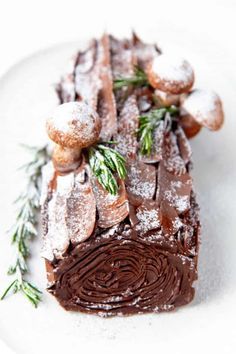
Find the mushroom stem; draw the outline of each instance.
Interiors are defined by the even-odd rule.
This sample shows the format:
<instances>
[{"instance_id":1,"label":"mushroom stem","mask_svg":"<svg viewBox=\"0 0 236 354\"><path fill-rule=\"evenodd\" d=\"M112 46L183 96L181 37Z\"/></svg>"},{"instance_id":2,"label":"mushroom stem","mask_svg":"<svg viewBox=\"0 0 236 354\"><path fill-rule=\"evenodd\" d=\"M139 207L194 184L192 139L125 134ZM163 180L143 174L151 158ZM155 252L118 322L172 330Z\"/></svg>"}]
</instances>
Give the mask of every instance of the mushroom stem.
<instances>
[{"instance_id":1,"label":"mushroom stem","mask_svg":"<svg viewBox=\"0 0 236 354\"><path fill-rule=\"evenodd\" d=\"M180 97L181 95L170 94L166 92L156 89L154 92L154 100L155 98L157 102L160 107L168 107L172 105L178 105L180 100Z\"/></svg>"},{"instance_id":2,"label":"mushroom stem","mask_svg":"<svg viewBox=\"0 0 236 354\"><path fill-rule=\"evenodd\" d=\"M57 144L55 144L52 157L53 163L55 168L57 172L64 174L64 173L68 173L78 168L81 162L81 149L79 148L71 148L63 147Z\"/></svg>"}]
</instances>

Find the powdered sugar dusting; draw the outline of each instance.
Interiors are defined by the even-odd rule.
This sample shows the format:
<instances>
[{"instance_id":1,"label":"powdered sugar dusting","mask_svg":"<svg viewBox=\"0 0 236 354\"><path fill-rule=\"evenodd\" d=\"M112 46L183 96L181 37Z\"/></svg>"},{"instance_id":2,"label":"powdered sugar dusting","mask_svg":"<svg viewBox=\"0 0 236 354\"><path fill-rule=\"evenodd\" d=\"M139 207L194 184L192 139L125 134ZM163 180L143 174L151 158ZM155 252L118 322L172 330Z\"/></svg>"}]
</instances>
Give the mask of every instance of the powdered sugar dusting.
<instances>
[{"instance_id":1,"label":"powdered sugar dusting","mask_svg":"<svg viewBox=\"0 0 236 354\"><path fill-rule=\"evenodd\" d=\"M141 162L136 161L135 163L131 163L128 167L127 191L135 196L147 199L152 199L153 196L155 192L156 184L156 172L154 167L149 165L146 165Z\"/></svg>"},{"instance_id":2,"label":"powdered sugar dusting","mask_svg":"<svg viewBox=\"0 0 236 354\"><path fill-rule=\"evenodd\" d=\"M51 188L50 189L50 185L53 179L55 172L53 165L53 164L50 160L42 169L42 183L40 201L40 205L43 206L43 205L46 201L48 197L48 193Z\"/></svg>"},{"instance_id":3,"label":"powdered sugar dusting","mask_svg":"<svg viewBox=\"0 0 236 354\"><path fill-rule=\"evenodd\" d=\"M142 232L140 233L144 233L150 230L155 229L160 227L160 221L159 214L159 210L157 209L157 205L154 205L153 208L150 209L145 207L145 205L144 205L139 208L136 215L139 221L139 222L136 226L136 230Z\"/></svg>"},{"instance_id":4,"label":"powdered sugar dusting","mask_svg":"<svg viewBox=\"0 0 236 354\"><path fill-rule=\"evenodd\" d=\"M153 71L160 79L169 81L170 82L176 82L187 83L192 81L193 77L193 70L190 64L184 59L180 57L176 57L172 55L168 54L161 54L163 55L156 56L153 62L152 67Z\"/></svg>"},{"instance_id":5,"label":"powdered sugar dusting","mask_svg":"<svg viewBox=\"0 0 236 354\"><path fill-rule=\"evenodd\" d=\"M133 194L144 197L144 198L151 199L151 198L153 194L153 184L147 181L146 181L142 183L137 183L136 185L134 181L134 183L131 187L130 190Z\"/></svg>"},{"instance_id":6,"label":"powdered sugar dusting","mask_svg":"<svg viewBox=\"0 0 236 354\"><path fill-rule=\"evenodd\" d=\"M80 52L78 59L78 63L75 70L75 82L76 92L80 99L87 101L95 110L97 103L98 93L102 86L102 83L99 76L99 72L102 48L98 45L97 41L91 41L89 46L84 52Z\"/></svg>"},{"instance_id":7,"label":"powdered sugar dusting","mask_svg":"<svg viewBox=\"0 0 236 354\"><path fill-rule=\"evenodd\" d=\"M179 125L176 131L176 132L178 144L181 156L185 163L186 164L190 162L192 154L192 150L191 149L190 144L183 130Z\"/></svg>"},{"instance_id":8,"label":"powdered sugar dusting","mask_svg":"<svg viewBox=\"0 0 236 354\"><path fill-rule=\"evenodd\" d=\"M171 181L170 185L170 189L165 191L164 194L164 198L170 202L177 210L179 213L183 213L184 212L190 208L190 201L189 196L188 194L184 195L180 195L181 188L184 188L183 182L179 181Z\"/></svg>"},{"instance_id":9,"label":"powdered sugar dusting","mask_svg":"<svg viewBox=\"0 0 236 354\"><path fill-rule=\"evenodd\" d=\"M134 65L133 53L131 49L124 46L122 42L118 42L115 38L111 38L111 42L112 62L112 68L113 76L114 78L127 77L131 77L133 74L133 63Z\"/></svg>"},{"instance_id":10,"label":"powdered sugar dusting","mask_svg":"<svg viewBox=\"0 0 236 354\"><path fill-rule=\"evenodd\" d=\"M181 220L179 220L181 219L177 217L172 221L173 225L173 229L178 230L183 226L183 224Z\"/></svg>"},{"instance_id":11,"label":"powdered sugar dusting","mask_svg":"<svg viewBox=\"0 0 236 354\"><path fill-rule=\"evenodd\" d=\"M69 245L69 237L67 228L66 223L66 198L70 192L73 186L73 178L72 173L65 176L57 176L57 190L53 194L51 199L48 203L48 233L44 236L43 243L42 256L52 261L55 255L56 258L62 258L63 253L64 253Z\"/></svg>"},{"instance_id":12,"label":"powdered sugar dusting","mask_svg":"<svg viewBox=\"0 0 236 354\"><path fill-rule=\"evenodd\" d=\"M220 128L223 122L223 114L221 102L219 96L215 92L211 90L197 89L192 92L185 100L183 103L183 107L184 111L188 113L199 123L206 126L211 129L215 130Z\"/></svg>"},{"instance_id":13,"label":"powdered sugar dusting","mask_svg":"<svg viewBox=\"0 0 236 354\"><path fill-rule=\"evenodd\" d=\"M52 115L55 128L65 133L69 133L71 129L72 124L76 125L81 124L81 126L86 125L87 130L87 134L91 134L91 133L94 128L94 119L92 119L94 112L91 107L87 104L83 102L69 102L58 106L54 111L53 115Z\"/></svg>"},{"instance_id":14,"label":"powdered sugar dusting","mask_svg":"<svg viewBox=\"0 0 236 354\"><path fill-rule=\"evenodd\" d=\"M96 210L95 201L90 182L85 177L86 167L81 166L79 173L71 173L61 176L58 175L56 179L56 189L52 193L51 199L48 202L48 218L47 233L44 237L43 242L42 256L52 261L54 257L61 258L69 245L69 241L76 242L81 242L90 236L93 230L95 222L95 216Z\"/></svg>"},{"instance_id":15,"label":"powdered sugar dusting","mask_svg":"<svg viewBox=\"0 0 236 354\"><path fill-rule=\"evenodd\" d=\"M146 163L154 163L158 162L162 159L163 149L163 143L164 137L165 125L164 121L161 121L156 129L155 129L153 137L153 141L152 150L150 155L140 155L139 157L141 160L142 161Z\"/></svg>"},{"instance_id":16,"label":"powdered sugar dusting","mask_svg":"<svg viewBox=\"0 0 236 354\"><path fill-rule=\"evenodd\" d=\"M74 174L74 185L66 201L66 225L68 230L68 234L71 241L73 243L81 242L87 239L92 233L95 225L96 213L96 208L95 197L92 188L91 181L87 177L87 171L90 167L86 164L77 175L77 173Z\"/></svg>"},{"instance_id":17,"label":"powdered sugar dusting","mask_svg":"<svg viewBox=\"0 0 236 354\"><path fill-rule=\"evenodd\" d=\"M138 144L137 141L136 132L138 128L139 124L139 111L137 106L136 97L132 94L126 101L118 119L118 135L114 137L117 142L116 149L124 156L130 155L134 155L136 152Z\"/></svg>"},{"instance_id":18,"label":"powdered sugar dusting","mask_svg":"<svg viewBox=\"0 0 236 354\"><path fill-rule=\"evenodd\" d=\"M101 57L100 78L102 82L102 86L99 93L98 102L98 113L101 118L102 124L102 128L100 134L100 138L103 140L110 140L117 130L117 121L116 102L114 97L113 88L113 82L111 70L110 55L110 40L108 35L104 34L99 44L101 48L101 53L102 53Z\"/></svg>"},{"instance_id":19,"label":"powdered sugar dusting","mask_svg":"<svg viewBox=\"0 0 236 354\"><path fill-rule=\"evenodd\" d=\"M205 116L207 115L215 109L217 100L219 99L217 94L214 91L202 89L197 89L192 92L187 98L184 102L183 106L186 110L191 112L192 111L196 112L196 114L201 114Z\"/></svg>"},{"instance_id":20,"label":"powdered sugar dusting","mask_svg":"<svg viewBox=\"0 0 236 354\"><path fill-rule=\"evenodd\" d=\"M141 62L141 64L145 65L158 55L158 53L154 45L141 43L138 45L136 45L135 50L135 54L137 57L139 62Z\"/></svg>"},{"instance_id":21,"label":"powdered sugar dusting","mask_svg":"<svg viewBox=\"0 0 236 354\"><path fill-rule=\"evenodd\" d=\"M171 172L175 172L177 174L182 174L186 172L186 168L185 163L181 156L180 155L179 148L177 143L177 139L176 135L172 132L170 132L168 137L166 137L165 145L166 155L167 159L164 159L164 163L167 170Z\"/></svg>"},{"instance_id":22,"label":"powdered sugar dusting","mask_svg":"<svg viewBox=\"0 0 236 354\"><path fill-rule=\"evenodd\" d=\"M95 195L97 208L99 217L98 226L104 228L108 228L113 226L125 219L129 212L129 208L128 201L124 184L124 182L120 179L117 180L119 188L117 195L112 195L107 191L103 188L96 178L92 178L93 190Z\"/></svg>"},{"instance_id":23,"label":"powdered sugar dusting","mask_svg":"<svg viewBox=\"0 0 236 354\"><path fill-rule=\"evenodd\" d=\"M71 148L77 148L86 147L93 143L97 140L100 130L100 119L95 110L85 102L79 101L81 102L70 102L60 105L55 109L53 114L51 118L47 122L47 127L48 133L52 140L60 145Z\"/></svg>"},{"instance_id":24,"label":"powdered sugar dusting","mask_svg":"<svg viewBox=\"0 0 236 354\"><path fill-rule=\"evenodd\" d=\"M66 102L74 101L75 99L75 90L73 78L71 75L70 75L63 77L62 81L63 89L63 98L65 101Z\"/></svg>"}]
</instances>

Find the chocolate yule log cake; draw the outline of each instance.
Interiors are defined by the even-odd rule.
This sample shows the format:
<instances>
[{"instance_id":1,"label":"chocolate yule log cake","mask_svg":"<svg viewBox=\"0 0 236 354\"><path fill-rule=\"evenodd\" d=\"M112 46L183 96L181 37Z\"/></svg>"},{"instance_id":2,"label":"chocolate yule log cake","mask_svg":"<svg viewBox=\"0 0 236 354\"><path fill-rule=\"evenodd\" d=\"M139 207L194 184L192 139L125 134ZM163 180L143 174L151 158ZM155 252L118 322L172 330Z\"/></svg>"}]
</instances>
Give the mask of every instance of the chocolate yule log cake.
<instances>
[{"instance_id":1,"label":"chocolate yule log cake","mask_svg":"<svg viewBox=\"0 0 236 354\"><path fill-rule=\"evenodd\" d=\"M209 90L193 89L194 73L188 61L164 53L155 45L145 44L134 34L131 39L119 40L105 33L100 40L91 40L86 49L77 53L71 61L67 71L56 88L60 103L47 121L46 126L49 137L55 143L51 161L44 167L41 204L43 228L43 257L45 258L49 290L66 310L80 311L105 316L167 311L190 302L194 296L193 282L197 279L197 267L200 229L199 212L190 171L192 167L191 150L188 139L197 134L203 126L216 131L223 125L223 113L221 101L217 94Z\"/></svg>"}]
</instances>

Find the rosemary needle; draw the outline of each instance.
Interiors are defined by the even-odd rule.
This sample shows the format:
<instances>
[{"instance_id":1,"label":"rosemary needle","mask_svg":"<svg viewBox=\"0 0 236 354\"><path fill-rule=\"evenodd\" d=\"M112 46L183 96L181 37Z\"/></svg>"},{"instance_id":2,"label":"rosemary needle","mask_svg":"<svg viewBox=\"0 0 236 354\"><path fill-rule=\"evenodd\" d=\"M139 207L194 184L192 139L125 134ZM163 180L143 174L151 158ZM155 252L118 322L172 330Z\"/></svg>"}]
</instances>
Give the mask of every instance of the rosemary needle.
<instances>
[{"instance_id":1,"label":"rosemary needle","mask_svg":"<svg viewBox=\"0 0 236 354\"><path fill-rule=\"evenodd\" d=\"M11 229L10 234L11 234L12 244L16 249L16 259L14 264L9 267L8 275L15 275L16 277L14 281L7 287L0 299L4 299L9 292L15 293L21 291L28 300L36 307L41 299L41 291L39 290L24 278L25 273L29 271L27 263L27 259L30 253L29 248L29 242L32 237L37 236L37 231L36 227L37 223L37 213L39 209L39 205L41 184L41 173L43 166L49 161L49 154L46 146L38 148L34 147L22 146L31 152L33 156L31 161L20 168L25 172L27 179L27 184L24 192L19 196L15 202L18 208L15 223Z\"/></svg>"},{"instance_id":2,"label":"rosemary needle","mask_svg":"<svg viewBox=\"0 0 236 354\"><path fill-rule=\"evenodd\" d=\"M168 112L171 116L172 115L176 114L178 112L178 108L174 106L171 106L166 108L154 109L145 115L139 117L140 124L137 134L138 132L138 137L140 142L141 150L141 154L144 155L150 155L152 149L153 143L153 134L155 130L160 123L161 121L166 115Z\"/></svg>"},{"instance_id":3,"label":"rosemary needle","mask_svg":"<svg viewBox=\"0 0 236 354\"><path fill-rule=\"evenodd\" d=\"M142 69L136 66L134 70L134 75L130 77L121 77L114 80L113 88L116 90L125 87L136 87L147 86L149 85L146 74L145 73Z\"/></svg>"},{"instance_id":4,"label":"rosemary needle","mask_svg":"<svg viewBox=\"0 0 236 354\"><path fill-rule=\"evenodd\" d=\"M124 157L115 150L102 144L97 144L89 149L89 163L93 173L97 178L99 183L112 195L116 195L118 191L118 185L114 173L117 173L120 178L123 179L125 178L127 173L125 166L125 161Z\"/></svg>"},{"instance_id":5,"label":"rosemary needle","mask_svg":"<svg viewBox=\"0 0 236 354\"><path fill-rule=\"evenodd\" d=\"M17 198L16 202L18 209L15 223L11 229L11 235L12 243L16 249L16 259L14 264L9 267L8 275L15 275L15 279L11 282L4 292L0 299L2 300L10 293L16 293L21 291L28 300L36 307L41 300L42 294L40 290L25 279L25 274L29 271L27 261L30 254L29 247L29 242L32 237L37 236L37 213L39 209L40 203L41 175L43 166L48 162L49 156L47 146L40 148L24 146L33 154L32 160L20 168L25 172L27 179L27 183L25 191ZM114 173L117 173L120 178L124 179L126 175L125 160L117 151L101 143L89 148L89 162L93 172L99 182L107 191L113 195L117 194L118 190L118 185ZM112 140L106 144L116 144Z\"/></svg>"}]
</instances>

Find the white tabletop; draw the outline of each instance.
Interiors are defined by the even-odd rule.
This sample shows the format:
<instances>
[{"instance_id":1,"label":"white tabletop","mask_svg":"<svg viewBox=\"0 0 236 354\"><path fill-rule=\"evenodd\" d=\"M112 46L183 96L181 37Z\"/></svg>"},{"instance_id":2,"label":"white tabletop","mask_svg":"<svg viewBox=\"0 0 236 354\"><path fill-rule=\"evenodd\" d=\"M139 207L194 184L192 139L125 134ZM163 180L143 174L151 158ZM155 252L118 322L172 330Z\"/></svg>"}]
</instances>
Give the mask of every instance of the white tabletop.
<instances>
[{"instance_id":1,"label":"white tabletop","mask_svg":"<svg viewBox=\"0 0 236 354\"><path fill-rule=\"evenodd\" d=\"M182 0L175 1L167 0L145 0L144 2L132 0L121 0L117 1L105 0L96 1L92 0L39 0L19 0L5 1L1 0L0 23L0 41L1 45L0 66L0 76L17 61L39 50L57 43L79 39L96 35L105 30L120 35L126 35L132 29L145 36L153 35L157 40L163 31L173 31L176 26L184 28L188 31L195 27L203 36L208 35L213 38L222 39L229 45L234 53L236 47L234 37L236 27L235 24L236 4L235 0L200 0L196 1Z\"/></svg>"}]
</instances>

